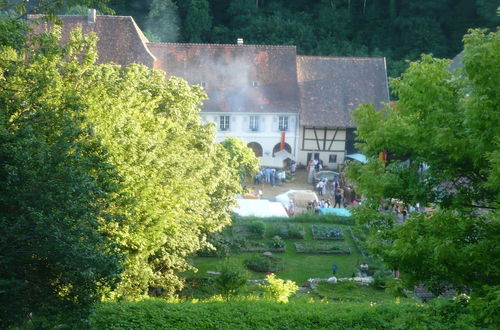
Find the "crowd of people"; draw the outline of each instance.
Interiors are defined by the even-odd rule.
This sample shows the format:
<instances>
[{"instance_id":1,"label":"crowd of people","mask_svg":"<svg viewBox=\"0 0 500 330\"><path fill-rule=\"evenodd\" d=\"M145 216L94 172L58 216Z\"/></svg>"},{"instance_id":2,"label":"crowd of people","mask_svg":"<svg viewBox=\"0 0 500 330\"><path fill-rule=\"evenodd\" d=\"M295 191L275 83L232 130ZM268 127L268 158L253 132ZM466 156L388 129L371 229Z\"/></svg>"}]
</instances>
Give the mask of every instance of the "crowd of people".
<instances>
[{"instance_id":1,"label":"crowd of people","mask_svg":"<svg viewBox=\"0 0 500 330\"><path fill-rule=\"evenodd\" d=\"M284 169L278 170L275 168L265 167L261 167L257 173L254 178L254 185L260 185L265 183L271 186L280 185L286 181L286 172Z\"/></svg>"}]
</instances>

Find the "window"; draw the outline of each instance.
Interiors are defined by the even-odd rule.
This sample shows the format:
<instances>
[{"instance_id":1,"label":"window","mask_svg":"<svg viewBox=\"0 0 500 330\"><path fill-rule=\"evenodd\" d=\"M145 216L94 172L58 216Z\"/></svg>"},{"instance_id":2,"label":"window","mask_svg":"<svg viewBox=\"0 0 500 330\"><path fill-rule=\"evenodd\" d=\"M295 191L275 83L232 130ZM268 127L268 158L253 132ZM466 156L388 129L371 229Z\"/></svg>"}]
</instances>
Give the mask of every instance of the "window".
<instances>
[{"instance_id":1,"label":"window","mask_svg":"<svg viewBox=\"0 0 500 330\"><path fill-rule=\"evenodd\" d=\"M288 129L288 117L286 116L279 116L279 130L282 131L287 131Z\"/></svg>"},{"instance_id":2,"label":"window","mask_svg":"<svg viewBox=\"0 0 500 330\"><path fill-rule=\"evenodd\" d=\"M207 84L206 81L202 81L201 80L200 85L203 89L206 89Z\"/></svg>"},{"instance_id":3,"label":"window","mask_svg":"<svg viewBox=\"0 0 500 330\"><path fill-rule=\"evenodd\" d=\"M221 131L225 131L229 130L230 124L230 117L228 116L220 116L220 129Z\"/></svg>"},{"instance_id":4,"label":"window","mask_svg":"<svg viewBox=\"0 0 500 330\"><path fill-rule=\"evenodd\" d=\"M259 117L257 116L250 116L249 127L250 130L253 131L258 131L259 129Z\"/></svg>"},{"instance_id":5,"label":"window","mask_svg":"<svg viewBox=\"0 0 500 330\"><path fill-rule=\"evenodd\" d=\"M253 81L252 83L252 87L256 88L257 86L258 88L258 82L257 81Z\"/></svg>"},{"instance_id":6,"label":"window","mask_svg":"<svg viewBox=\"0 0 500 330\"><path fill-rule=\"evenodd\" d=\"M337 155L335 154L330 154L329 157L329 163L336 163L337 161Z\"/></svg>"}]
</instances>

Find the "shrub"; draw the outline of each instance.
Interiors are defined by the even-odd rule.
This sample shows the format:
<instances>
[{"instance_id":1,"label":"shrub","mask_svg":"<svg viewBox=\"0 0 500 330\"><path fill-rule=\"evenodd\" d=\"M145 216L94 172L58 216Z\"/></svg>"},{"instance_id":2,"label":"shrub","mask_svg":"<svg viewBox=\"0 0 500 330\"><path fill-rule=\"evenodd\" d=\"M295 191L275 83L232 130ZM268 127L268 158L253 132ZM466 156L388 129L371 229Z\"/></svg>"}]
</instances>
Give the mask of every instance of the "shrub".
<instances>
[{"instance_id":1,"label":"shrub","mask_svg":"<svg viewBox=\"0 0 500 330\"><path fill-rule=\"evenodd\" d=\"M157 299L151 299L135 302L113 302L97 304L89 322L90 329L208 329L268 329L272 327L278 329L472 329L481 327L474 319L474 315L466 309L457 309L452 318L447 316L448 308L442 304L434 306L432 302L423 306L412 303L355 303L351 302L330 304L318 302L314 303L291 301L287 304L280 304L269 301L241 299L236 298L224 301L173 302Z\"/></svg>"},{"instance_id":2,"label":"shrub","mask_svg":"<svg viewBox=\"0 0 500 330\"><path fill-rule=\"evenodd\" d=\"M227 297L235 294L246 284L247 280L247 275L244 270L234 264L226 263L219 269L220 274L216 277L214 281L216 287L223 296Z\"/></svg>"},{"instance_id":3,"label":"shrub","mask_svg":"<svg viewBox=\"0 0 500 330\"><path fill-rule=\"evenodd\" d=\"M304 229L302 225L294 224L289 224L288 227L288 238L295 239L303 239L305 235Z\"/></svg>"},{"instance_id":4,"label":"shrub","mask_svg":"<svg viewBox=\"0 0 500 330\"><path fill-rule=\"evenodd\" d=\"M379 289L385 289L388 281L391 278L384 273L385 272L378 270L380 271L376 271L373 275L373 280L370 285L374 288Z\"/></svg>"},{"instance_id":5,"label":"shrub","mask_svg":"<svg viewBox=\"0 0 500 330\"><path fill-rule=\"evenodd\" d=\"M385 290L396 297L406 297L406 295L404 291L404 287L402 281L399 279L391 279L386 281L386 288Z\"/></svg>"},{"instance_id":6,"label":"shrub","mask_svg":"<svg viewBox=\"0 0 500 330\"><path fill-rule=\"evenodd\" d=\"M265 228L265 224L261 221L251 221L248 226L251 233L256 235L257 236L262 237L264 236Z\"/></svg>"},{"instance_id":7,"label":"shrub","mask_svg":"<svg viewBox=\"0 0 500 330\"><path fill-rule=\"evenodd\" d=\"M280 271L283 267L278 264L279 258L273 258L262 256L257 255L245 260L244 265L249 269L256 272L276 272Z\"/></svg>"},{"instance_id":8,"label":"shrub","mask_svg":"<svg viewBox=\"0 0 500 330\"><path fill-rule=\"evenodd\" d=\"M288 303L289 297L298 291L298 287L296 283L289 280L285 281L276 277L274 273L266 276L266 280L267 284L262 284L258 286L263 289L265 297L270 300L281 303Z\"/></svg>"},{"instance_id":9,"label":"shrub","mask_svg":"<svg viewBox=\"0 0 500 330\"><path fill-rule=\"evenodd\" d=\"M271 247L276 248L283 248L285 246L285 242L284 241L281 237L276 235L271 240Z\"/></svg>"}]
</instances>

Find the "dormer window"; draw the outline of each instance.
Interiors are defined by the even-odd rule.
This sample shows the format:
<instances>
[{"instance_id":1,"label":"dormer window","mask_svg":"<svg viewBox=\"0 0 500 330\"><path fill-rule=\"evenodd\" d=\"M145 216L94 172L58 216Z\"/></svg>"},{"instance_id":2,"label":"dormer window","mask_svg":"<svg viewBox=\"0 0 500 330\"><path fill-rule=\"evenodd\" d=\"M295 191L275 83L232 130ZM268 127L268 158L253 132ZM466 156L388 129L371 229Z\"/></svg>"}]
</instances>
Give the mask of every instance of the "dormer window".
<instances>
[{"instance_id":1,"label":"dormer window","mask_svg":"<svg viewBox=\"0 0 500 330\"><path fill-rule=\"evenodd\" d=\"M258 82L256 81L252 81L252 87L256 88L257 86L258 88Z\"/></svg>"},{"instance_id":2,"label":"dormer window","mask_svg":"<svg viewBox=\"0 0 500 330\"><path fill-rule=\"evenodd\" d=\"M207 84L206 81L202 81L201 80L200 85L203 89L206 89Z\"/></svg>"}]
</instances>

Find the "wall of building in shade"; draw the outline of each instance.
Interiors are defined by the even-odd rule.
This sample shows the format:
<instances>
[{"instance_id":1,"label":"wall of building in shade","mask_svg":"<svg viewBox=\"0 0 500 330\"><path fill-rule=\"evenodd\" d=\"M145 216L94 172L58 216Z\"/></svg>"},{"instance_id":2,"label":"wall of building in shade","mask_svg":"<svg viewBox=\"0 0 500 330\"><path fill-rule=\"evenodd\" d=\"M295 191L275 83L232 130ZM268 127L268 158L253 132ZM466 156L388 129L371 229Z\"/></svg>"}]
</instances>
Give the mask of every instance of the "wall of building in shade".
<instances>
[{"instance_id":1,"label":"wall of building in shade","mask_svg":"<svg viewBox=\"0 0 500 330\"><path fill-rule=\"evenodd\" d=\"M325 57L303 56L297 55L295 46L248 45L242 42L233 44L206 44L150 43L131 17L96 15L91 9L88 16L59 16L62 21L62 42L68 40L70 31L78 27L85 33L94 32L98 37L99 63L113 62L122 65L137 63L165 71L167 77L178 76L205 89L208 98L202 106L201 116L204 122L213 122L217 128L217 139L221 141L228 136L235 136L248 143L260 158L263 165L277 166L281 163L272 157L283 146L297 162L304 164L311 158L320 157L326 166L336 169L344 160L345 154L354 152L354 127L350 112L360 104L371 103L378 107L389 101L385 58ZM28 19L36 35L51 27L45 23L40 23L39 16L29 14Z\"/></svg>"}]
</instances>

